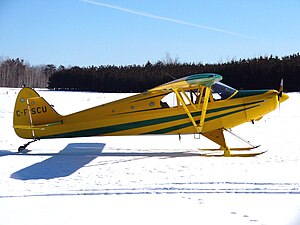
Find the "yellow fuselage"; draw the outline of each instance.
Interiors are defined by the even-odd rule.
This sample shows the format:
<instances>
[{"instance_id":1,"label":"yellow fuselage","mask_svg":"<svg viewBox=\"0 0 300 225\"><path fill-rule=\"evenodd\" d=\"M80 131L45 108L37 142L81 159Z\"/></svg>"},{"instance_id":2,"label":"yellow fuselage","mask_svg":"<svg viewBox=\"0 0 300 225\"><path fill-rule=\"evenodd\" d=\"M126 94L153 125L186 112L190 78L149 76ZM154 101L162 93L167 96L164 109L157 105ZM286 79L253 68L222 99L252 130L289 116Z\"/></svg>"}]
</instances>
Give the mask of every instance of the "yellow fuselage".
<instances>
[{"instance_id":1,"label":"yellow fuselage","mask_svg":"<svg viewBox=\"0 0 300 225\"><path fill-rule=\"evenodd\" d=\"M63 138L89 136L104 136L162 134L192 134L198 132L188 116L182 105L163 107L160 100L168 93L162 94L162 92L147 92L136 95L65 116L56 115L56 113L50 105L36 94L31 94L32 98L27 103L22 100L23 96L21 91L18 97L15 109L14 122L17 135L23 138L36 138L40 139L47 138ZM214 100L211 95L207 108L204 125L201 133L204 133L223 128L231 128L243 123L259 119L268 113L276 109L278 105L278 92L274 90L263 90L261 91L239 91L229 98L224 100ZM202 112L192 105L187 103L188 110L198 124ZM26 126L25 117L30 120L30 125ZM285 100L287 97L284 93L281 99ZM49 113L51 118L46 119ZM38 106L35 102L40 102ZM30 106L31 102L35 103Z\"/></svg>"}]
</instances>

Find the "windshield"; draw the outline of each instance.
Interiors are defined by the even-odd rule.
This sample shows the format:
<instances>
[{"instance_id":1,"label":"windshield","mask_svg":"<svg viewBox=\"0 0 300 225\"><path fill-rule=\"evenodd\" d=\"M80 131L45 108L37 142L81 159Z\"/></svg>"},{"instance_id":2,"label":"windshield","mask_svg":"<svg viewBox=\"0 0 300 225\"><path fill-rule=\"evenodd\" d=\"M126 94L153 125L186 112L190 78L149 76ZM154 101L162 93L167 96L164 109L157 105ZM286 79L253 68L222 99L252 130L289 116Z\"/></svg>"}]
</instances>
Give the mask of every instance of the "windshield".
<instances>
[{"instance_id":1,"label":"windshield","mask_svg":"<svg viewBox=\"0 0 300 225\"><path fill-rule=\"evenodd\" d=\"M212 84L211 91L212 89L213 98L216 100L223 100L228 98L233 95L236 91L237 90L233 88L220 82L218 82L213 85Z\"/></svg>"}]
</instances>

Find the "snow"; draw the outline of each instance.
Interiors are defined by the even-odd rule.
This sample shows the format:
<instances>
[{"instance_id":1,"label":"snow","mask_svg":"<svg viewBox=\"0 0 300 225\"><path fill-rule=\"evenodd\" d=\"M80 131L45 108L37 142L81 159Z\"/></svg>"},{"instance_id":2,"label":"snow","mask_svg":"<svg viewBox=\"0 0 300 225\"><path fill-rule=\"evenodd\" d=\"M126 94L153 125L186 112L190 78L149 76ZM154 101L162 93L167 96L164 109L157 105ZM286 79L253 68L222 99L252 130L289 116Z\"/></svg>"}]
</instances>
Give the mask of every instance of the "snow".
<instances>
[{"instance_id":1,"label":"snow","mask_svg":"<svg viewBox=\"0 0 300 225\"><path fill-rule=\"evenodd\" d=\"M280 106L280 111L276 110L254 124L245 124L232 129L235 133L249 140L254 144L261 144L266 153L256 157L248 158L200 157L197 148L213 148L217 146L203 137L195 140L193 135L183 135L180 141L178 136L93 137L85 138L41 140L30 145L31 152L27 154L16 154L16 149L27 141L17 137L12 128L12 119L15 99L19 89L0 88L0 224L20 224L24 225L47 224L176 224L279 224L295 225L300 223L300 175L299 171L300 155L300 147L298 138L300 93L289 93L290 98ZM116 94L65 92L57 92L45 90L37 91L63 115L131 95L129 94ZM228 134L229 146L235 146L240 143Z\"/></svg>"}]
</instances>

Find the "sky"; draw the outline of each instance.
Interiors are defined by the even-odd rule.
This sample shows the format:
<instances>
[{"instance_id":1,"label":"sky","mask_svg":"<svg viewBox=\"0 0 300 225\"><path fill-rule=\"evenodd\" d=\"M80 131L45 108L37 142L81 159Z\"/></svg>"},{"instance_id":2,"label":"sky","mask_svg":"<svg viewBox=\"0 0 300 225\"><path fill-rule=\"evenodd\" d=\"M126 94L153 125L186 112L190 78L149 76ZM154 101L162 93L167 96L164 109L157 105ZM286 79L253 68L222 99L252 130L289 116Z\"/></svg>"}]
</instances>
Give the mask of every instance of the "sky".
<instances>
[{"instance_id":1,"label":"sky","mask_svg":"<svg viewBox=\"0 0 300 225\"><path fill-rule=\"evenodd\" d=\"M294 0L246 0L123 0L0 0L0 59L13 58L21 58L33 65L49 64L71 66L128 65L136 64L142 65L149 61L153 63L170 58L185 63L219 63L247 58L275 55L280 57L300 52L300 0Z\"/></svg>"}]
</instances>

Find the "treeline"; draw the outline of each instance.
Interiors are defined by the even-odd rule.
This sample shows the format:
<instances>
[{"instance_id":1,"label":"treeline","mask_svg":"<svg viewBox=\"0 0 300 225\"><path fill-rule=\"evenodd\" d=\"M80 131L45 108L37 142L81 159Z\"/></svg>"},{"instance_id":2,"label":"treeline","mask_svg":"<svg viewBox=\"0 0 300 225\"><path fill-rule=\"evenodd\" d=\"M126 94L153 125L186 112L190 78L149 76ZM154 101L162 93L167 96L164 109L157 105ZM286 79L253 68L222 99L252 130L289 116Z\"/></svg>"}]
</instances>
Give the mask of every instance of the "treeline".
<instances>
[{"instance_id":1,"label":"treeline","mask_svg":"<svg viewBox=\"0 0 300 225\"><path fill-rule=\"evenodd\" d=\"M20 87L26 85L32 87L47 87L50 75L56 71L56 67L52 64L46 65L32 66L27 62L22 59L17 58L15 59L0 59L0 87Z\"/></svg>"},{"instance_id":2,"label":"treeline","mask_svg":"<svg viewBox=\"0 0 300 225\"><path fill-rule=\"evenodd\" d=\"M197 73L217 73L223 76L223 82L238 89L278 89L281 78L284 78L284 87L285 91L300 91L300 53L282 57L267 56L249 59L231 60L230 62L214 64L190 63L180 63L178 59L172 59L168 57L164 60L158 61L155 63L148 62L143 65L113 66L115 65L100 66L80 67L77 66L66 68L62 66L57 67L51 64L45 65L33 66L21 59L12 59L0 60L0 86L7 87L20 87L24 84L28 86L46 88L57 90L84 91L111 92L140 92L181 77Z\"/></svg>"},{"instance_id":3,"label":"treeline","mask_svg":"<svg viewBox=\"0 0 300 225\"><path fill-rule=\"evenodd\" d=\"M213 73L217 73L223 76L223 82L238 89L278 89L282 77L285 82L284 91L300 91L300 53L280 58L276 56L268 56L250 59L233 60L227 63L211 64L180 63L176 60L159 61L153 64L148 62L144 65L117 66L81 67L63 68L58 70L51 75L49 79L49 88L56 90L96 91L101 92L141 92L151 88L178 78L192 74L209 72Z\"/></svg>"}]
</instances>

